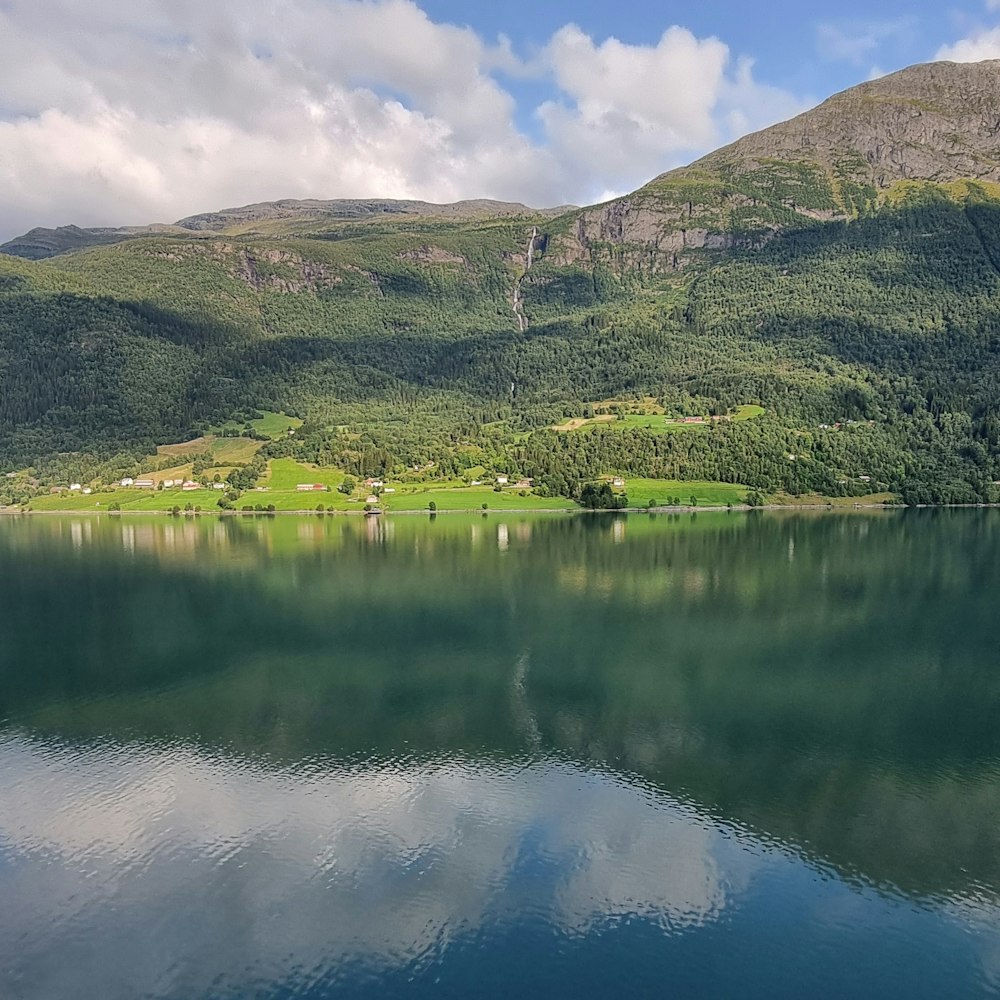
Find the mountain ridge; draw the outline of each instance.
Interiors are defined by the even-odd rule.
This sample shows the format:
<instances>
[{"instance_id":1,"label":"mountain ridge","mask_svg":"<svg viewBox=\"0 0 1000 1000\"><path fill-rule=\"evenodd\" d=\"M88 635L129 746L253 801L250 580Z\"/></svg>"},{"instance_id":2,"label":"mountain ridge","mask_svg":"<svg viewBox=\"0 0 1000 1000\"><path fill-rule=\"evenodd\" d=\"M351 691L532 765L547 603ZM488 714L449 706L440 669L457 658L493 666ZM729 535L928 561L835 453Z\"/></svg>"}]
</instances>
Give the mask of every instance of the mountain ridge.
<instances>
[{"instance_id":1,"label":"mountain ridge","mask_svg":"<svg viewBox=\"0 0 1000 1000\"><path fill-rule=\"evenodd\" d=\"M374 199L281 199L192 215L172 223L122 227L81 227L70 225L52 228L38 227L1 245L0 253L38 260L82 249L150 236L255 235L255 225L285 221L320 224L334 222L363 224L388 220L445 220L454 222L512 218L547 219L574 210L575 206L535 209L520 203L483 199L469 199L451 203L434 203L416 200Z\"/></svg>"}]
</instances>

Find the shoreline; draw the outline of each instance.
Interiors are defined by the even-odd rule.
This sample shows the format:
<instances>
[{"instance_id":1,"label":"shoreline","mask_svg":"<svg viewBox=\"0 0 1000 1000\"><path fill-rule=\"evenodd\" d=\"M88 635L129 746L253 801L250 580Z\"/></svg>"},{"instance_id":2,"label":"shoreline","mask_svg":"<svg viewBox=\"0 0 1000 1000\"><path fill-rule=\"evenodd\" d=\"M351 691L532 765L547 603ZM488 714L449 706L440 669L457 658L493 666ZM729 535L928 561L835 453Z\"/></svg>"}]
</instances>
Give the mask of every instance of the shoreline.
<instances>
[{"instance_id":1,"label":"shoreline","mask_svg":"<svg viewBox=\"0 0 1000 1000\"><path fill-rule=\"evenodd\" d=\"M72 510L25 510L12 508L0 510L0 516L51 516L172 517L200 517L209 516L247 518L263 516L302 517L359 517L465 515L554 515L577 514L591 515L610 514L672 514L769 511L819 511L823 512L873 510L938 509L987 509L1000 508L1000 504L968 504L918 505L912 509L903 504L874 503L813 503L809 504L767 504L754 507L746 505L731 505L632 507L613 509L591 509L579 507L549 508L514 508L492 509L471 508L443 510L414 509L397 511L383 510L377 514L360 510L328 510L320 512L313 509L264 511L219 510L181 511L176 514L170 510L127 510L113 511L88 509Z\"/></svg>"}]
</instances>

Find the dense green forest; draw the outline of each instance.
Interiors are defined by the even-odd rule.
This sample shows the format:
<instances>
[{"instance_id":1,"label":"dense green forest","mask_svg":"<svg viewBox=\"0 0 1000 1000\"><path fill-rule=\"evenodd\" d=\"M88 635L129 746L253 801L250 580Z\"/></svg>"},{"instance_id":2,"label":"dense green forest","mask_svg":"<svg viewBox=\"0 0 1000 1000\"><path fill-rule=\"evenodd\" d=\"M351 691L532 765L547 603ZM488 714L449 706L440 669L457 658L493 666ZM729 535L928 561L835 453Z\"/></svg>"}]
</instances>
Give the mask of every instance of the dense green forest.
<instances>
[{"instance_id":1,"label":"dense green forest","mask_svg":"<svg viewBox=\"0 0 1000 1000\"><path fill-rule=\"evenodd\" d=\"M223 420L242 421L259 410L283 411L306 421L296 434L268 443L241 479L248 487L270 458L287 455L361 476L414 472L442 480L480 466L535 478L541 490L578 498L586 483L610 472L657 478L739 482L768 493L852 495L886 489L912 503L996 501L1000 464L1000 205L980 189L914 185L902 196L843 221L803 220L786 231L702 254L682 269L634 267L630 255L595 244L587 259L566 263L546 236L566 228L565 220L540 220L532 268L525 271L534 222L518 219L342 226L310 236L151 237L78 251L36 263L0 255L0 472L30 472L40 486L71 476L108 479L134 468L158 444L185 441ZM566 417L589 416L600 402L654 399L666 414L723 416L750 402L766 409L753 421L710 421L696 432L670 433L612 422L567 433L552 428Z\"/></svg>"}]
</instances>

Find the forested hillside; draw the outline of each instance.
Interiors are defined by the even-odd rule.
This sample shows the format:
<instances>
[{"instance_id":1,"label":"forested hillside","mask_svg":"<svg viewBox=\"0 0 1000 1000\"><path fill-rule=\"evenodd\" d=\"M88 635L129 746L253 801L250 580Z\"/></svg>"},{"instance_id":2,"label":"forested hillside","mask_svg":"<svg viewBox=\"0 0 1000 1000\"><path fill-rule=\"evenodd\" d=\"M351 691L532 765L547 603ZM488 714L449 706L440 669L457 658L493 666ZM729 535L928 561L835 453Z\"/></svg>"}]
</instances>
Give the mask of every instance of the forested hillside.
<instances>
[{"instance_id":1,"label":"forested hillside","mask_svg":"<svg viewBox=\"0 0 1000 1000\"><path fill-rule=\"evenodd\" d=\"M245 478L250 484L272 458L288 456L363 477L411 473L444 480L472 469L502 470L535 479L542 492L577 497L585 483L608 474L742 483L766 493L849 495L886 490L910 502L994 502L1000 473L1000 204L989 180L853 180L856 198L840 183L837 212L808 204L801 191L819 189L825 173L759 162L727 194L727 214L702 218L696 236L646 203L636 231L635 202L557 215L477 212L453 218L368 213L361 219L276 216L233 232L223 227L201 233L155 232L34 261L0 255L0 470L41 487L62 477L107 478L138 467L157 445L190 440L210 426L276 410L305 420L297 432L266 443ZM617 210L620 229L587 235L597 213L609 219ZM733 192L739 185L754 217L732 213ZM764 408L757 420L725 419L749 403ZM673 431L667 419L705 417L699 425ZM593 418L577 429L554 429L568 417ZM669 174L653 184L678 192Z\"/></svg>"}]
</instances>

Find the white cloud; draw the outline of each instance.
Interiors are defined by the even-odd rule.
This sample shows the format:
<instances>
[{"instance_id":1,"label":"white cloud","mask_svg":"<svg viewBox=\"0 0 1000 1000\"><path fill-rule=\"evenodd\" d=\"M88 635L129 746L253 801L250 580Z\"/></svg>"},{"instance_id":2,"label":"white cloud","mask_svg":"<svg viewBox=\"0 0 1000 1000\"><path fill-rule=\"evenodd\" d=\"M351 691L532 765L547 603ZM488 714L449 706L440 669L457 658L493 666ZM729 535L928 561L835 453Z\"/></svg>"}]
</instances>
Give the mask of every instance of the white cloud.
<instances>
[{"instance_id":1,"label":"white cloud","mask_svg":"<svg viewBox=\"0 0 1000 1000\"><path fill-rule=\"evenodd\" d=\"M971 35L952 44L943 46L936 54L935 59L959 62L976 62L989 59L1000 59L1000 27L977 30ZM990 7L1000 8L1000 0Z\"/></svg>"},{"instance_id":2,"label":"white cloud","mask_svg":"<svg viewBox=\"0 0 1000 1000\"><path fill-rule=\"evenodd\" d=\"M753 78L751 61L739 60L733 68L728 47L716 38L699 39L681 26L668 29L655 46L627 45L613 38L599 44L573 24L557 31L543 57L567 101L548 101L538 109L557 155L566 162L582 161L605 188L620 191L622 178L632 187L704 150L802 110L802 105L785 92L759 85Z\"/></svg>"},{"instance_id":3,"label":"white cloud","mask_svg":"<svg viewBox=\"0 0 1000 1000\"><path fill-rule=\"evenodd\" d=\"M490 43L468 28L436 23L412 0L132 0L125 6L117 0L8 0L0 5L0 239L34 225L166 222L194 212L280 197L418 197L441 202L469 196L515 199L538 205L588 201L604 190L623 191L741 131L770 122L799 107L787 94L757 85L747 62L732 63L727 45L671 27L655 46L630 46L613 39L598 43L572 25L556 33L540 58L525 63L504 37ZM538 76L555 94L537 110L545 133L534 141L518 130L516 101L498 81L497 74Z\"/></svg>"}]
</instances>

